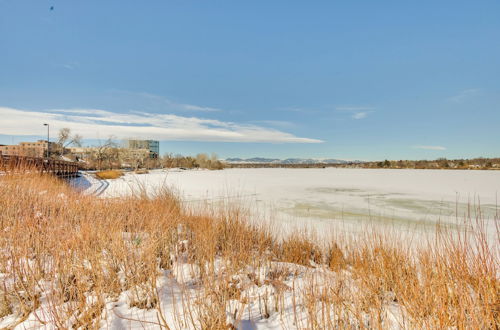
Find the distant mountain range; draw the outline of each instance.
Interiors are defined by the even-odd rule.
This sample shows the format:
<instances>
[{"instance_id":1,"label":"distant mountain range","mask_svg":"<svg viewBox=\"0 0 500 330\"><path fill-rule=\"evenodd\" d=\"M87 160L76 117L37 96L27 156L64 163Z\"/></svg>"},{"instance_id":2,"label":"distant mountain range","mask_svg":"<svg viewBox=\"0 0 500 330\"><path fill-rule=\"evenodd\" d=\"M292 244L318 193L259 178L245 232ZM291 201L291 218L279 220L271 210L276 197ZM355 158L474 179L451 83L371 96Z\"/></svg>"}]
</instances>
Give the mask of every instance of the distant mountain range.
<instances>
[{"instance_id":1,"label":"distant mountain range","mask_svg":"<svg viewBox=\"0 0 500 330\"><path fill-rule=\"evenodd\" d=\"M228 163L235 163L258 164L336 164L357 163L361 163L361 161L350 161L335 159L316 159L306 158L308 159L300 158L291 158L283 159L269 158L256 157L250 158L245 159L239 158L228 158L224 160Z\"/></svg>"}]
</instances>

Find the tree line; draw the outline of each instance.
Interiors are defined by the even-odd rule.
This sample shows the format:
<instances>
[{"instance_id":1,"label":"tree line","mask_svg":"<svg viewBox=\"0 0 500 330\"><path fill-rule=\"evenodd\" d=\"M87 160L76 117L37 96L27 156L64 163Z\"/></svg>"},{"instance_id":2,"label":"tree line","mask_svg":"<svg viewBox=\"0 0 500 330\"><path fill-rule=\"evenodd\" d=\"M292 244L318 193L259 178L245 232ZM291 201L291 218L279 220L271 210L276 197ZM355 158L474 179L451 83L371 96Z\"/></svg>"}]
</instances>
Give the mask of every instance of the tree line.
<instances>
[{"instance_id":1,"label":"tree line","mask_svg":"<svg viewBox=\"0 0 500 330\"><path fill-rule=\"evenodd\" d=\"M79 161L84 168L95 170L118 169L122 168L135 169L174 168L203 168L215 170L225 168L224 163L220 161L215 153L209 155L205 153L200 153L195 156L174 155L170 153L162 156L156 155L152 156L149 152L135 149L122 148L113 136L103 141L100 140L96 145L87 148L83 148L78 152L72 152L71 147L82 147L82 137L77 134L73 134L69 128L62 128L58 133L57 148L53 148L51 152L52 157L58 157L63 156L74 161Z\"/></svg>"},{"instance_id":2,"label":"tree line","mask_svg":"<svg viewBox=\"0 0 500 330\"><path fill-rule=\"evenodd\" d=\"M369 162L360 163L360 167L367 168L399 168L422 169L500 169L500 158L480 158L466 159L453 159L439 158L435 160L389 160Z\"/></svg>"}]
</instances>

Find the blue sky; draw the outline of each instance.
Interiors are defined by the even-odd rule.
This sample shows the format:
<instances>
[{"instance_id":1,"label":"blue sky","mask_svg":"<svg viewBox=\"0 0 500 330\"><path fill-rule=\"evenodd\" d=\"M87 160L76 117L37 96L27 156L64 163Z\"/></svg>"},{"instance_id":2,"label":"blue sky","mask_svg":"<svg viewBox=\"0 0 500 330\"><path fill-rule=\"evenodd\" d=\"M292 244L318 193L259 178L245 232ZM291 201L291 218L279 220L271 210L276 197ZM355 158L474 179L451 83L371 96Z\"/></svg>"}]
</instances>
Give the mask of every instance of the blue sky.
<instances>
[{"instance_id":1,"label":"blue sky","mask_svg":"<svg viewBox=\"0 0 500 330\"><path fill-rule=\"evenodd\" d=\"M496 1L262 1L124 1L0 0L0 143L10 143L44 137L43 122L50 122L53 132L62 127L69 127L85 136L90 145L113 134L116 138L139 137L161 140L161 152L183 153L216 152L222 157L306 157L374 160L381 159L421 159L500 156L500 2Z\"/></svg>"}]
</instances>

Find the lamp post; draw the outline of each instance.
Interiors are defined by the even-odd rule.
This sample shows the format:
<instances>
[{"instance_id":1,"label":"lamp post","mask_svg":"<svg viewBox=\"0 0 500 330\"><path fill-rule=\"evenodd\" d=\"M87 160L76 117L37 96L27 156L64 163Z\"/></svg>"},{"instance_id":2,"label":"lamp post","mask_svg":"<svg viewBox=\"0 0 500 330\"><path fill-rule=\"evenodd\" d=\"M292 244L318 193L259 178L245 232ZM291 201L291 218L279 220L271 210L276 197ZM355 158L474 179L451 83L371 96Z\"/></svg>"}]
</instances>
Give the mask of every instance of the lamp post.
<instances>
[{"instance_id":1,"label":"lamp post","mask_svg":"<svg viewBox=\"0 0 500 330\"><path fill-rule=\"evenodd\" d=\"M47 123L42 124L45 126L47 126L47 156L45 157L49 158L49 150L50 146L49 137L49 124Z\"/></svg>"}]
</instances>

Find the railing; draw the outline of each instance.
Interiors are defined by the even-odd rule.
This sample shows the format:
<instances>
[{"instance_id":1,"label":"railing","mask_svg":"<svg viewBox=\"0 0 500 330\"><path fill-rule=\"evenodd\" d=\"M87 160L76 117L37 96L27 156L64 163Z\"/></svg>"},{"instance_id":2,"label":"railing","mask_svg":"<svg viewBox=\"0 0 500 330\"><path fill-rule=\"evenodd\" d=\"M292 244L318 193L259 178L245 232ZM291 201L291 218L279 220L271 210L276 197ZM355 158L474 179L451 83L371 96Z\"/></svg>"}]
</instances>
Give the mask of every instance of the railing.
<instances>
[{"instance_id":1,"label":"railing","mask_svg":"<svg viewBox=\"0 0 500 330\"><path fill-rule=\"evenodd\" d=\"M78 163L74 162L59 160L34 157L7 155L0 155L0 172L29 172L50 173L59 176L76 176L79 169Z\"/></svg>"}]
</instances>

